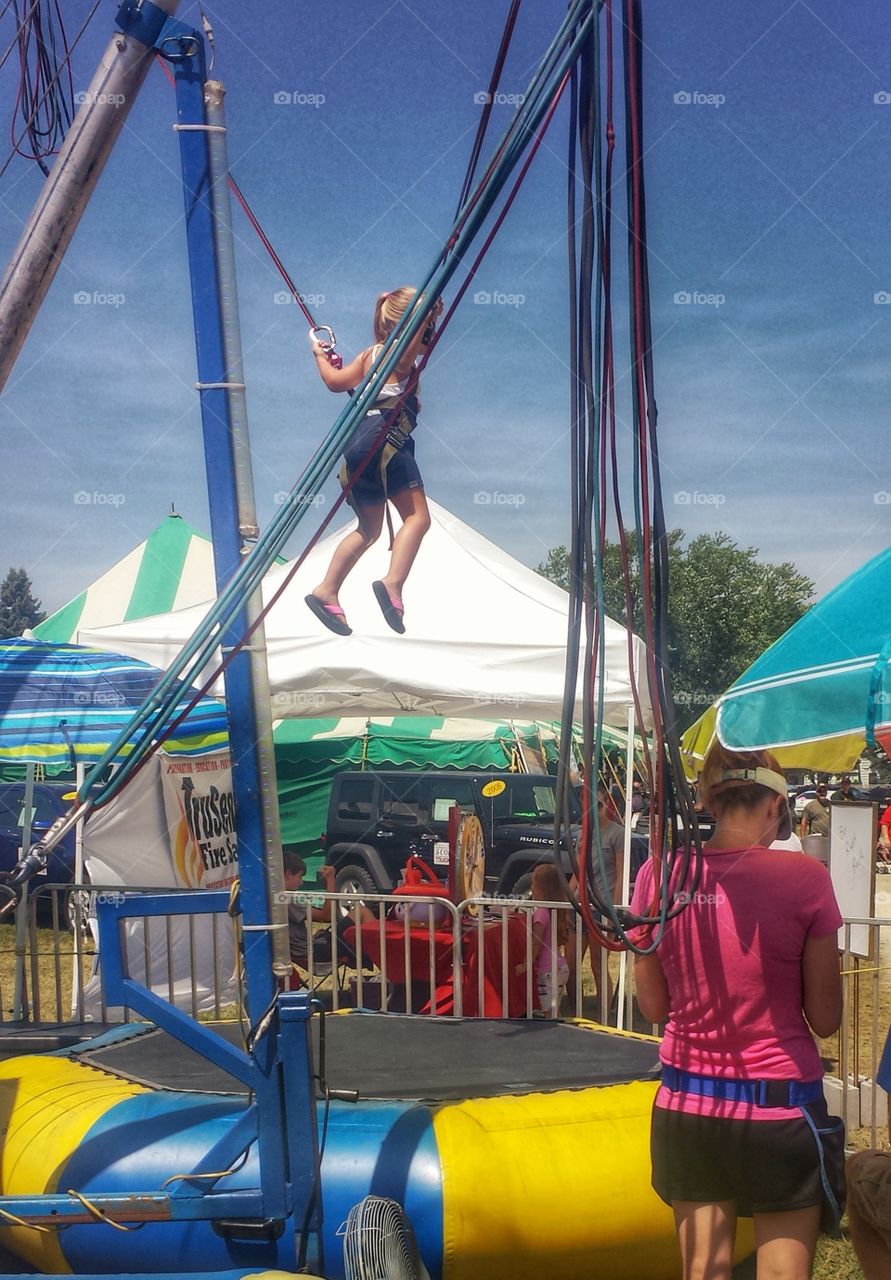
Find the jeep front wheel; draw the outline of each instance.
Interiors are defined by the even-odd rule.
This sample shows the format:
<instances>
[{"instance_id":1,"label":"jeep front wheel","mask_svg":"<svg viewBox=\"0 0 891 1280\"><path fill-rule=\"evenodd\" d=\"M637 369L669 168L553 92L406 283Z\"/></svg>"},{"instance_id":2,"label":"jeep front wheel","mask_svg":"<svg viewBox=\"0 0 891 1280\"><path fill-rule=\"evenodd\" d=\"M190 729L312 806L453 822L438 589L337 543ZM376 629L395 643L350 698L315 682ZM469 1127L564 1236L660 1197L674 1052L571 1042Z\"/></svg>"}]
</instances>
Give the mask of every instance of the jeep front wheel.
<instances>
[{"instance_id":1,"label":"jeep front wheel","mask_svg":"<svg viewBox=\"0 0 891 1280\"><path fill-rule=\"evenodd\" d=\"M337 874L335 880L335 888L337 892L348 894L354 894L361 900L362 895L377 894L379 890L371 874L366 867L358 864L350 864L342 868ZM342 908L346 909L347 904L343 903Z\"/></svg>"}]
</instances>

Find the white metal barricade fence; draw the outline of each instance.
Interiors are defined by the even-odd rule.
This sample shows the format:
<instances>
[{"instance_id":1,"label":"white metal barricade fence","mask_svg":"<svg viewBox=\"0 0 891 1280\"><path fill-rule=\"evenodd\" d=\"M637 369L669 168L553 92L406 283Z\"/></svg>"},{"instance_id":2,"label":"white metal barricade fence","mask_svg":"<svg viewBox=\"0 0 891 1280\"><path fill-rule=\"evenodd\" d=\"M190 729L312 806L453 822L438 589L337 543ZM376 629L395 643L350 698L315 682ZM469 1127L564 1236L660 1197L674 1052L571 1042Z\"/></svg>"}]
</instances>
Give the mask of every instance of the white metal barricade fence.
<instances>
[{"instance_id":1,"label":"white metal barricade fence","mask_svg":"<svg viewBox=\"0 0 891 1280\"><path fill-rule=\"evenodd\" d=\"M584 930L577 928L570 904L498 898L469 900L458 904L424 895L378 894L309 893L281 893L286 905L304 908L303 921L292 921L292 939L306 932L297 944L294 983L315 990L333 1010L352 1007L456 1019L484 1012L498 1017L588 1017L609 1024L610 977L605 952L597 953L599 997L595 997ZM844 1009L841 1032L820 1044L827 1066L827 1093L831 1108L846 1119L849 1129L866 1127L873 1146L887 1134L888 1099L874 1082L891 1015L891 917L846 920L842 958ZM85 885L41 886L30 898L25 964L29 1022L81 1023L85 1015L85 992L97 957L92 919L101 896L158 892L150 887ZM199 1016L199 991L196 979L198 951L194 916L140 918L129 946L144 979L161 996ZM240 1014L221 964L224 930L232 936L233 921L224 913L210 917L212 991L200 991L207 1017L221 1018ZM0 952L0 1023L10 1020L15 961L14 929L8 928ZM549 913L544 939L551 957L550 965L536 973L533 912L542 907ZM174 921L187 932L178 970L174 969ZM625 1025L641 1031L659 1031L631 1018L633 994L628 992ZM851 938L857 930L868 939L867 955L852 955ZM559 921L567 918L572 931L561 945ZM102 996L94 1020L105 1022L108 1012ZM561 986L561 950L569 969L568 981Z\"/></svg>"},{"instance_id":2,"label":"white metal barricade fence","mask_svg":"<svg viewBox=\"0 0 891 1280\"><path fill-rule=\"evenodd\" d=\"M11 1022L16 969L25 975L23 1020L33 1023L107 1022L110 1013L95 971L97 962L95 911L105 896L118 903L122 896L159 893L158 887L85 884L41 885L30 894L24 948L19 947L11 925L0 949L0 1024ZM201 1012L220 1019L232 1001L232 965L223 963L223 956L235 954L234 924L224 912L207 916L165 915L128 920L125 952L130 972L161 996L197 1017ZM131 1013L126 1007L115 1013L113 1020L130 1021ZM191 891L164 887L163 893L175 895Z\"/></svg>"},{"instance_id":3,"label":"white metal barricade fence","mask_svg":"<svg viewBox=\"0 0 891 1280\"><path fill-rule=\"evenodd\" d=\"M888 1145L888 1095L877 1085L876 1075L891 1021L891 918L846 918L843 930L842 972L843 976L843 1013L840 1033L822 1045L825 1056L837 1064L835 1074L829 1074L826 1085L830 1109L844 1118L848 1129L869 1128L869 1146ZM852 934L866 930L867 945L858 947L866 955L855 955L852 951Z\"/></svg>"}]
</instances>

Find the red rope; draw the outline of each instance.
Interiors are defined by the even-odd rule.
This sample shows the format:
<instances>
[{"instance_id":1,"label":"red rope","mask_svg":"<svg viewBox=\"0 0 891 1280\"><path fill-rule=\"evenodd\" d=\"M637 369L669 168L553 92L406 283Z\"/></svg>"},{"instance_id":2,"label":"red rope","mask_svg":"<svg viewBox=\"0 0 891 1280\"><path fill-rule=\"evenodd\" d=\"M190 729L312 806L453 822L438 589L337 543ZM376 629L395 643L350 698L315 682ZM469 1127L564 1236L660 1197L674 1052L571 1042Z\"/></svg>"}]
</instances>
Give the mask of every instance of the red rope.
<instances>
[{"instance_id":1,"label":"red rope","mask_svg":"<svg viewBox=\"0 0 891 1280\"><path fill-rule=\"evenodd\" d=\"M659 745L664 741L665 729L660 695L661 673L657 668L653 604L652 562L653 558L652 529L649 517L650 503L650 464L647 427L650 409L646 371L647 348L645 239L642 164L642 122L640 116L640 39L637 27L637 12L634 0L624 0L628 95L628 129L631 167L630 184L632 198L629 216L632 244L633 321L635 338L635 363L634 374L637 391L638 420L636 424L639 453L642 518L641 575L647 661L655 740ZM656 914L661 891L662 865L666 834L665 798L667 785L665 752L660 749L657 754L655 784L651 789L653 822L650 845L654 862L654 898L649 908L649 914Z\"/></svg>"},{"instance_id":2,"label":"red rope","mask_svg":"<svg viewBox=\"0 0 891 1280\"><path fill-rule=\"evenodd\" d=\"M312 328L317 329L318 325L278 254L270 241L258 219L232 175L228 173L227 178L229 187L265 248L291 294ZM158 54L156 59L167 77L171 85L175 85L175 78L162 56Z\"/></svg>"},{"instance_id":3,"label":"red rope","mask_svg":"<svg viewBox=\"0 0 891 1280\"><path fill-rule=\"evenodd\" d=\"M512 0L490 79L486 100L483 107L463 184L456 209L456 219L466 199L472 183L476 167L487 130L491 113L520 6L522 0Z\"/></svg>"}]
</instances>

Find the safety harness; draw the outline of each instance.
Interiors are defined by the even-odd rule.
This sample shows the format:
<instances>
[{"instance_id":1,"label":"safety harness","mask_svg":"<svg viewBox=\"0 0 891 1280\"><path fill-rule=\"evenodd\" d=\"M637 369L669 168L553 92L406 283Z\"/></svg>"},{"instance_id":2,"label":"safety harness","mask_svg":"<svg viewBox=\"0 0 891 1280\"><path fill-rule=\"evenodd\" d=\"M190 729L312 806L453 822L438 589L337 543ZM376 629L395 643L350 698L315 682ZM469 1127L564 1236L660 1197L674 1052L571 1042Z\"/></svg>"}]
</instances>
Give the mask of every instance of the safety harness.
<instances>
[{"instance_id":1,"label":"safety harness","mask_svg":"<svg viewBox=\"0 0 891 1280\"><path fill-rule=\"evenodd\" d=\"M390 547L392 548L394 532L388 504L387 468L394 457L405 445L416 426L419 409L418 385L415 381L415 385L409 393L402 391L396 397L376 400L366 417L377 412L382 416L383 447L380 451L379 473L384 496ZM378 439L358 468L351 471L345 458L338 472L338 479L349 500L349 494L359 474L363 473L367 463L381 445Z\"/></svg>"}]
</instances>

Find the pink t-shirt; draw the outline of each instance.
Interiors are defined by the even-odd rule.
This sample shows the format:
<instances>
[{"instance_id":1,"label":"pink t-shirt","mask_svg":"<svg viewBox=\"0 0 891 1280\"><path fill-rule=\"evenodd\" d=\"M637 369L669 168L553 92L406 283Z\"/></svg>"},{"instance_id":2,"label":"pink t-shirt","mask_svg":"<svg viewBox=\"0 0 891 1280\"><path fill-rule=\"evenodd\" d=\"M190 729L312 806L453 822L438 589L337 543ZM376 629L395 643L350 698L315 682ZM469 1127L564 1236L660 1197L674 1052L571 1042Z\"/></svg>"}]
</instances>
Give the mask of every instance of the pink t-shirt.
<instances>
[{"instance_id":1,"label":"pink t-shirt","mask_svg":"<svg viewBox=\"0 0 891 1280\"><path fill-rule=\"evenodd\" d=\"M658 953L668 986L670 1009L660 1052L662 1062L695 1074L751 1080L817 1080L824 1074L817 1047L802 1011L802 958L805 940L834 934L842 920L827 870L815 859L796 852L755 848L703 852L701 881L688 906L668 923ZM766 1108L661 1089L656 1106L697 1114L756 1119L787 1119L799 1113L794 1109ZM646 862L637 878L631 909L645 914L653 900L653 863Z\"/></svg>"}]
</instances>

